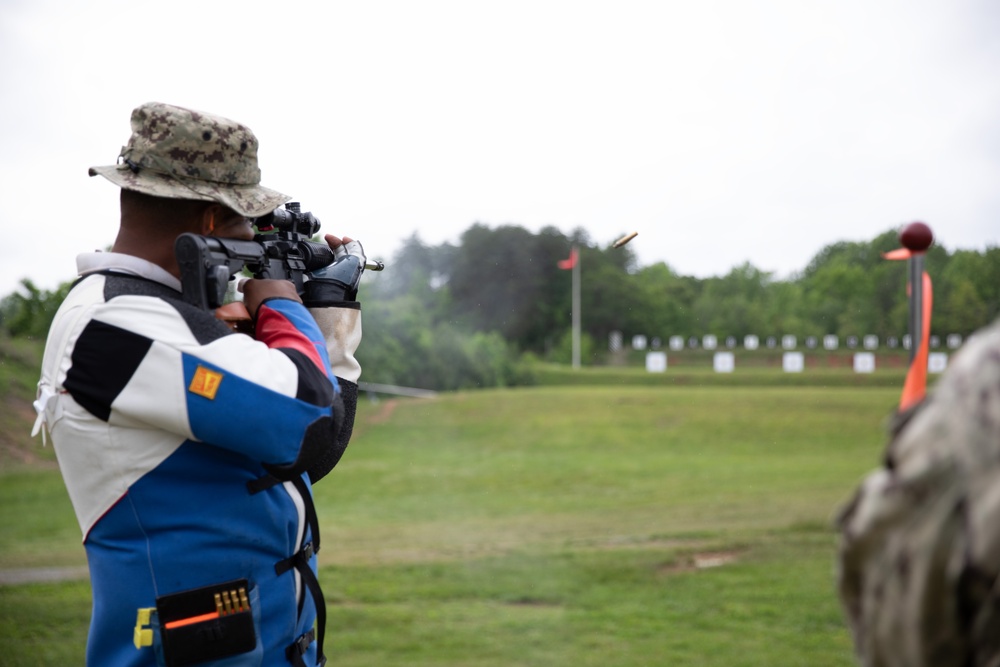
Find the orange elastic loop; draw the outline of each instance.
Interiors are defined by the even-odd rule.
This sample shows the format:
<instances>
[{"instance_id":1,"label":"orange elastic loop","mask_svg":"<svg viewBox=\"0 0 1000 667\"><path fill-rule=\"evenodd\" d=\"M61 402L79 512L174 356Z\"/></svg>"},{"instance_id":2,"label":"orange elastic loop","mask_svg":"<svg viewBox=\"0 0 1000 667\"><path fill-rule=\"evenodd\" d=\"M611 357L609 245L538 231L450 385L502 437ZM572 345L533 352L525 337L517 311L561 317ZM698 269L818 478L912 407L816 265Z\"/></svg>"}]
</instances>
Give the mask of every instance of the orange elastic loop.
<instances>
[{"instance_id":1,"label":"orange elastic loop","mask_svg":"<svg viewBox=\"0 0 1000 667\"><path fill-rule=\"evenodd\" d=\"M211 612L202 615L181 619L169 622L164 625L164 629L172 629L219 618L219 612Z\"/></svg>"},{"instance_id":2,"label":"orange elastic loop","mask_svg":"<svg viewBox=\"0 0 1000 667\"><path fill-rule=\"evenodd\" d=\"M933 304L931 279L925 271L922 275L923 291L921 341L906 377L903 391L900 401L900 410L904 411L922 400L926 393L927 368L928 362L931 313Z\"/></svg>"}]
</instances>

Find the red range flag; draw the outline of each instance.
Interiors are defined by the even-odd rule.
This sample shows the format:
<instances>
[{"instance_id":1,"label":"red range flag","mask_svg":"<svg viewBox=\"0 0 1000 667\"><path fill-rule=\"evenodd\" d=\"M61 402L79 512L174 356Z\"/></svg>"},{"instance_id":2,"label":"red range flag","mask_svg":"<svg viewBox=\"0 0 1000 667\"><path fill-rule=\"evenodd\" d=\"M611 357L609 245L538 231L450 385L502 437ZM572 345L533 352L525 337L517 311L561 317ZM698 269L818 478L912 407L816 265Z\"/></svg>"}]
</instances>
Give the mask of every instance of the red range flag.
<instances>
[{"instance_id":1,"label":"red range flag","mask_svg":"<svg viewBox=\"0 0 1000 667\"><path fill-rule=\"evenodd\" d=\"M572 269L576 264L578 260L578 251L576 247L572 247L570 255L567 259L558 261L558 268L566 270Z\"/></svg>"}]
</instances>

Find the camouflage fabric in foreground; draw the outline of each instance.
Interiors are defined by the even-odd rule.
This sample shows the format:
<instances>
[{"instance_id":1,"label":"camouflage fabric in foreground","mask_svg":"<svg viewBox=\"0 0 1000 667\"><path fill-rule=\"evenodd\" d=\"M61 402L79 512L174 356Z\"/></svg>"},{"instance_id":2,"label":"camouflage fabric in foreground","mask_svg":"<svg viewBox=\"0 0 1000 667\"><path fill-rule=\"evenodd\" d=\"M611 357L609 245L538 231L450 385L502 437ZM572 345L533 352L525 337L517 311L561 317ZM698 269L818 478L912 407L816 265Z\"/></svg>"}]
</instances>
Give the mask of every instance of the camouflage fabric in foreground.
<instances>
[{"instance_id":1,"label":"camouflage fabric in foreground","mask_svg":"<svg viewBox=\"0 0 1000 667\"><path fill-rule=\"evenodd\" d=\"M887 448L884 466L868 475L837 519L840 541L838 556L838 589L861 663L866 666L946 667L1000 665L1000 402L1000 320L972 336L957 354L926 400L908 414L899 416Z\"/></svg>"}]
</instances>

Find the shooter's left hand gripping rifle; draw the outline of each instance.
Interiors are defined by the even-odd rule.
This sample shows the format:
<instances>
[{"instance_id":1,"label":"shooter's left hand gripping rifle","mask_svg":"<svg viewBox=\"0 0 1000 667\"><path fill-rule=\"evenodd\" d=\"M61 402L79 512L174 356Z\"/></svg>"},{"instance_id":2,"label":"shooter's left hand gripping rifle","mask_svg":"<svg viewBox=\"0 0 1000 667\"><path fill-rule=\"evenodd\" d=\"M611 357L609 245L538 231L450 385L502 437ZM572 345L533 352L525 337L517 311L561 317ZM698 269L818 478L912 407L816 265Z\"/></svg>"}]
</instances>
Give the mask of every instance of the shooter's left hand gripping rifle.
<instances>
[{"instance_id":1,"label":"shooter's left hand gripping rifle","mask_svg":"<svg viewBox=\"0 0 1000 667\"><path fill-rule=\"evenodd\" d=\"M307 274L324 268L322 286L335 285L343 290L344 298L354 300L363 269L382 270L382 262L368 262L350 253L339 257L327 244L310 241L320 228L320 221L310 213L301 213L298 202L289 202L284 208L254 220L259 233L251 241L204 236L188 233L180 235L174 246L179 266L184 300L200 308L213 309L222 306L229 280L246 267L257 279L289 279L305 300L323 300L320 292L321 281L310 281Z\"/></svg>"}]
</instances>

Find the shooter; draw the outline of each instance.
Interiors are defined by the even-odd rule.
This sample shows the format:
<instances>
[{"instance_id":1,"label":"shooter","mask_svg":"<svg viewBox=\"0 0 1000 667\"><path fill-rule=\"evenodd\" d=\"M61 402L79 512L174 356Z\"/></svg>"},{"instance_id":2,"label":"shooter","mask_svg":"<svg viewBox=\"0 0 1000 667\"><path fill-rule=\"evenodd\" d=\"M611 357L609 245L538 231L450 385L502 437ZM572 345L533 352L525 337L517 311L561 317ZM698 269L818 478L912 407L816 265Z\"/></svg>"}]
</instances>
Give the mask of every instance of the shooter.
<instances>
[{"instance_id":1,"label":"shooter","mask_svg":"<svg viewBox=\"0 0 1000 667\"><path fill-rule=\"evenodd\" d=\"M81 530L89 566L94 604L87 649L87 664L144 667L226 663L309 666L323 664L326 606L316 575L320 537L311 488L338 463L351 436L360 368L354 356L361 337L360 304L341 289L342 301L312 304L292 280L264 276L245 282L244 303L254 321L254 337L234 333L208 309L185 298L175 241L185 234L208 239L219 247L239 243L256 246L251 220L267 215L291 197L260 185L256 136L246 126L220 116L160 103L147 103L132 111L131 135L116 164L90 169L121 188L119 233L111 252L82 254L78 259L79 278L56 314L46 344L38 395L36 433L44 426L52 440ZM348 237L327 236L325 253L366 263L361 246ZM227 267L209 267L214 277L229 276Z\"/></svg>"}]
</instances>

